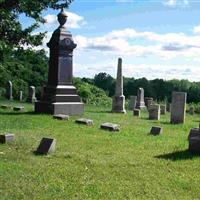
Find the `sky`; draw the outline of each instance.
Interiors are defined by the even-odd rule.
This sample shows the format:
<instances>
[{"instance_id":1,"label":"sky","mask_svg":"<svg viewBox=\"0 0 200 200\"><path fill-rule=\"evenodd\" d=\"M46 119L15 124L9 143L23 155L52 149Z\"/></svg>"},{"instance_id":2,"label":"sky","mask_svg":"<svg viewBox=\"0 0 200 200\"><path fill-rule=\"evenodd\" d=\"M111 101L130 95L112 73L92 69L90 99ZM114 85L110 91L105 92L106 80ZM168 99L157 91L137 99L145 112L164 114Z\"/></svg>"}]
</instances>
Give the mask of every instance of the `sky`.
<instances>
[{"instance_id":1,"label":"sky","mask_svg":"<svg viewBox=\"0 0 200 200\"><path fill-rule=\"evenodd\" d=\"M68 16L66 27L72 34L77 47L74 51L73 63L74 67L74 76L79 77L92 77L101 72L105 72L115 77L117 72L117 61L120 56L122 60L123 76L138 78L145 77L149 79L161 78L166 80L171 79L187 79L191 81L200 81L200 4L200 0L74 0L65 11ZM44 48L48 52L46 44L49 40L53 31L58 27L57 17L58 11L48 9L43 12L43 16L47 22L39 27L35 32L47 31L48 33L41 46L36 48ZM31 24L31 20L26 20L23 15L20 19L24 27L26 27Z\"/></svg>"}]
</instances>

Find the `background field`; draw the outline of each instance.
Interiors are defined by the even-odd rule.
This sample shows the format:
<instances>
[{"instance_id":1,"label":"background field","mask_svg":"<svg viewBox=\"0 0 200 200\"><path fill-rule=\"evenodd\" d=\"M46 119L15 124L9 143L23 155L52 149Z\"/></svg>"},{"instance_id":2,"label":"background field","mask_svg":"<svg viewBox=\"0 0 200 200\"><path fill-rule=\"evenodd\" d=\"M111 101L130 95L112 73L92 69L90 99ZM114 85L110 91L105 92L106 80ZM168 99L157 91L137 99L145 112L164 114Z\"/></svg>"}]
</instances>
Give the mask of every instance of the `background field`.
<instances>
[{"instance_id":1,"label":"background field","mask_svg":"<svg viewBox=\"0 0 200 200\"><path fill-rule=\"evenodd\" d=\"M77 117L71 117L69 121L61 121L55 120L49 115L37 115L33 113L33 106L29 104L23 104L27 112L21 113L0 109L0 134L11 132L16 135L16 139L13 144L0 144L0 200L25 199L63 199L127 199L200 199L200 189L199 185L200 181L200 157L191 154L187 151L188 145L187 138L190 128L199 126L199 115L187 116L185 125L173 125L169 124L169 114L162 116L160 121L152 121L148 120L148 112L143 112L141 118L133 117L130 110L126 115L116 114L112 114L109 107L86 106L86 110L84 117L93 119L95 124L91 127L75 124L74 121ZM51 137L57 139L57 148L54 154L46 156L37 156L32 153L37 147L42 137ZM100 124L107 121L121 124L121 132L115 133L100 130ZM164 129L164 133L160 136L151 136L148 134L152 125L161 125ZM0 101L0 105L6 102ZM20 104L16 102L14 104Z\"/></svg>"}]
</instances>

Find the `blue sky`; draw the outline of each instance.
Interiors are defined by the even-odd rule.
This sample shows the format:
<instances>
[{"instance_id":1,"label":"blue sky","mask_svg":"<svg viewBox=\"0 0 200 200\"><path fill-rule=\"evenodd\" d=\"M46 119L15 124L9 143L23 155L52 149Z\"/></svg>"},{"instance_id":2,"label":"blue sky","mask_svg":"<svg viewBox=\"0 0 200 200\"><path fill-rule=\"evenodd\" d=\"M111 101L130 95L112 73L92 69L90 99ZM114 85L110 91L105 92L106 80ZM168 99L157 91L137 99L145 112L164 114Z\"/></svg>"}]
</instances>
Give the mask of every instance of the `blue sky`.
<instances>
[{"instance_id":1,"label":"blue sky","mask_svg":"<svg viewBox=\"0 0 200 200\"><path fill-rule=\"evenodd\" d=\"M114 78L116 75L117 60L120 56L123 61L123 72L124 76L137 78L144 77L151 79L157 78L170 79L176 78L181 79L188 79L194 81L200 81L200 17L199 13L200 9L200 1L180 0L92 0L75 0L66 11L68 16L67 29L71 31L78 46L74 52L74 75L81 77L91 77L100 72L105 72L111 74ZM47 24L41 26L37 31L48 31L47 37L44 40L43 48L47 49L46 45L52 33L58 26L56 17L59 11L47 10L42 14L47 21ZM31 23L23 17L21 18L24 27Z\"/></svg>"}]
</instances>

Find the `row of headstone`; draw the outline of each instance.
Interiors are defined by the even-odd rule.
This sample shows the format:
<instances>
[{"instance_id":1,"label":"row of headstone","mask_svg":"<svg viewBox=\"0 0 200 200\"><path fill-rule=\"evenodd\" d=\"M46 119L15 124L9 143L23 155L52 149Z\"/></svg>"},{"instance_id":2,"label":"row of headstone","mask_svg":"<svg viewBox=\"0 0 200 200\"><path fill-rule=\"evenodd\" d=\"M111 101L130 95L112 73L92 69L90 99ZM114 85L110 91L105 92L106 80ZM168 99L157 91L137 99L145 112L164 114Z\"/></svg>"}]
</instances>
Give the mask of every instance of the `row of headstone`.
<instances>
[{"instance_id":1,"label":"row of headstone","mask_svg":"<svg viewBox=\"0 0 200 200\"><path fill-rule=\"evenodd\" d=\"M6 97L8 100L12 100L13 98L13 89L12 82L10 81L8 81L6 87ZM27 102L34 103L36 100L35 92L35 88L34 86L30 86L29 88L29 92L27 100ZM23 91L20 91L19 94L19 101L23 101Z\"/></svg>"}]
</instances>

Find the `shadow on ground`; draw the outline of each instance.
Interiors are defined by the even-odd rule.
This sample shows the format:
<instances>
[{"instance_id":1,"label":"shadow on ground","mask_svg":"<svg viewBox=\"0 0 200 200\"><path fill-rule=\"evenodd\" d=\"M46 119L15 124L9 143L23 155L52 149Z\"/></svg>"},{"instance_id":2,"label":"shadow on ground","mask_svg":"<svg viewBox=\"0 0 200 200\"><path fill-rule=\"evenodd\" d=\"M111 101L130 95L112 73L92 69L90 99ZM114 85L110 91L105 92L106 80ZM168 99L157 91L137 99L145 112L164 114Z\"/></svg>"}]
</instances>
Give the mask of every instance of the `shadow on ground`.
<instances>
[{"instance_id":1,"label":"shadow on ground","mask_svg":"<svg viewBox=\"0 0 200 200\"><path fill-rule=\"evenodd\" d=\"M193 153L189 152L188 148L187 150L179 151L174 152L160 155L154 156L154 158L163 159L175 161L179 160L183 160L192 159L196 157L200 157L200 154Z\"/></svg>"},{"instance_id":2,"label":"shadow on ground","mask_svg":"<svg viewBox=\"0 0 200 200\"><path fill-rule=\"evenodd\" d=\"M28 111L26 112L0 112L0 115L37 115L38 113L33 112L35 111Z\"/></svg>"}]
</instances>

